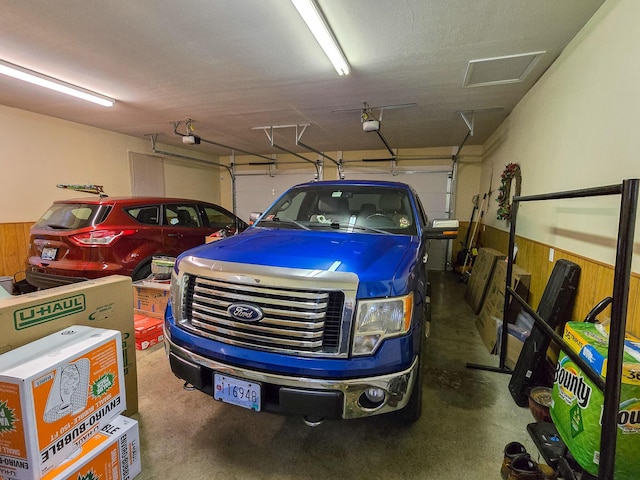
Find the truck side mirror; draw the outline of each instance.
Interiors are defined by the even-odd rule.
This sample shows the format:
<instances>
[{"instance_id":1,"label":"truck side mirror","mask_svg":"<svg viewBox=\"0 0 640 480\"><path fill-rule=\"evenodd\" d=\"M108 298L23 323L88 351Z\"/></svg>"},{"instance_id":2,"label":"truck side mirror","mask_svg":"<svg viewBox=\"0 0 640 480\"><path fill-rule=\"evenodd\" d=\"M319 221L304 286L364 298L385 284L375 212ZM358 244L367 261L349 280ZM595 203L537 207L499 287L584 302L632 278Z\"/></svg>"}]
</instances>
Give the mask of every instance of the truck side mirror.
<instances>
[{"instance_id":1,"label":"truck side mirror","mask_svg":"<svg viewBox=\"0 0 640 480\"><path fill-rule=\"evenodd\" d=\"M459 221L454 219L436 219L431 222L431 226L426 228L424 232L425 239L455 239L458 235Z\"/></svg>"}]
</instances>

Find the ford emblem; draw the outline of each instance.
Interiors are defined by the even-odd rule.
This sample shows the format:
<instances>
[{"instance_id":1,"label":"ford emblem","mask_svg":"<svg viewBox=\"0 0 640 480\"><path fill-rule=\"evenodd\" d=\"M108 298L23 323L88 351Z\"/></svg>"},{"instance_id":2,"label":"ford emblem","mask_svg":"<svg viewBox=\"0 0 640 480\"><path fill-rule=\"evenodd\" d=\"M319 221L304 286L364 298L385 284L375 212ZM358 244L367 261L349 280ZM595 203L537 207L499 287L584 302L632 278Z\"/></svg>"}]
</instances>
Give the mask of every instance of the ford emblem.
<instances>
[{"instance_id":1,"label":"ford emblem","mask_svg":"<svg viewBox=\"0 0 640 480\"><path fill-rule=\"evenodd\" d=\"M248 304L232 304L228 307L227 311L231 318L239 321L252 323L260 321L264 316L262 310L258 307Z\"/></svg>"}]
</instances>

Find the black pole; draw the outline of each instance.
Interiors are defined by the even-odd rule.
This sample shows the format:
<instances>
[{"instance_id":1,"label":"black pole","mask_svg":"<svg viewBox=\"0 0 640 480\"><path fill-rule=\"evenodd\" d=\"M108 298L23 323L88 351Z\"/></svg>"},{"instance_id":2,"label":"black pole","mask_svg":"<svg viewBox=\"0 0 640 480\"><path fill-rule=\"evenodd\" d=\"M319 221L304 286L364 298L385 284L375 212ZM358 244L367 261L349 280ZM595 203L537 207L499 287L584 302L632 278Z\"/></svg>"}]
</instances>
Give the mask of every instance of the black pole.
<instances>
[{"instance_id":1,"label":"black pole","mask_svg":"<svg viewBox=\"0 0 640 480\"><path fill-rule=\"evenodd\" d=\"M511 283L513 271L515 240L516 225L519 202L513 200L509 216L510 226L510 230L508 251L504 306L500 356L499 363L499 368L509 371L505 366L506 360L508 336L508 318L511 300Z\"/></svg>"},{"instance_id":2,"label":"black pole","mask_svg":"<svg viewBox=\"0 0 640 480\"><path fill-rule=\"evenodd\" d=\"M634 240L634 235L638 198L638 178L623 181L614 278L612 310L609 337L608 357L604 395L604 403L600 448L599 480L609 480L614 478L618 418L621 392L622 369L628 300Z\"/></svg>"}]
</instances>

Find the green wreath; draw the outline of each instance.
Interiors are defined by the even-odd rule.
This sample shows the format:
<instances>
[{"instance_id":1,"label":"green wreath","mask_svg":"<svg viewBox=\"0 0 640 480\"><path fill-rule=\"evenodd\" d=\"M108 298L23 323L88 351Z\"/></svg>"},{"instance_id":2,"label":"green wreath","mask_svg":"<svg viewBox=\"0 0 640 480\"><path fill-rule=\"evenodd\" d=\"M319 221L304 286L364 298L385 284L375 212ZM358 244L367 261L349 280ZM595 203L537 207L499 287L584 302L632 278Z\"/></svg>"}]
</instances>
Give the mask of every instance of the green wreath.
<instances>
[{"instance_id":1,"label":"green wreath","mask_svg":"<svg viewBox=\"0 0 640 480\"><path fill-rule=\"evenodd\" d=\"M501 176L501 183L496 201L498 202L499 206L497 210L497 219L502 220L509 220L511 216L511 186L515 178L515 189L514 196L519 196L521 192L521 170L519 164L515 163L509 163L505 168Z\"/></svg>"}]
</instances>

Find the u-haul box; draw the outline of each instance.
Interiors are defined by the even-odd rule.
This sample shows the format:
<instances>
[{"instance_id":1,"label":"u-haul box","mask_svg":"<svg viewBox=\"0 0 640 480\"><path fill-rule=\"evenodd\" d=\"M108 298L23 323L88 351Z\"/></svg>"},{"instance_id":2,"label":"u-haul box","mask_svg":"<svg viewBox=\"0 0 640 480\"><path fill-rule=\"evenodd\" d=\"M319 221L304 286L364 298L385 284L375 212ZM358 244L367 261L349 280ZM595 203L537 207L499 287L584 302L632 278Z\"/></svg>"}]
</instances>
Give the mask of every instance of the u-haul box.
<instances>
[{"instance_id":1,"label":"u-haul box","mask_svg":"<svg viewBox=\"0 0 640 480\"><path fill-rule=\"evenodd\" d=\"M76 480L80 479L121 480L131 480L141 472L140 447L138 425L135 420L122 416L118 416L96 434L92 436L68 459L45 475L42 480Z\"/></svg>"},{"instance_id":2,"label":"u-haul box","mask_svg":"<svg viewBox=\"0 0 640 480\"><path fill-rule=\"evenodd\" d=\"M16 296L0 301L0 353L4 353L24 345L73 325L82 325L98 328L118 330L122 333L124 370L127 401L127 416L137 412L138 393L137 388L137 373L132 302L132 282L130 277L119 275L111 275L102 278L80 282Z\"/></svg>"},{"instance_id":3,"label":"u-haul box","mask_svg":"<svg viewBox=\"0 0 640 480\"><path fill-rule=\"evenodd\" d=\"M66 459L82 442L126 409L121 332L82 326L73 326L6 353L0 356L0 476L13 479L36 480Z\"/></svg>"}]
</instances>

